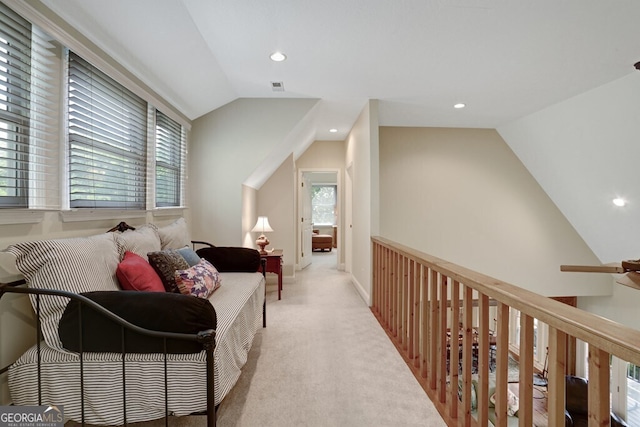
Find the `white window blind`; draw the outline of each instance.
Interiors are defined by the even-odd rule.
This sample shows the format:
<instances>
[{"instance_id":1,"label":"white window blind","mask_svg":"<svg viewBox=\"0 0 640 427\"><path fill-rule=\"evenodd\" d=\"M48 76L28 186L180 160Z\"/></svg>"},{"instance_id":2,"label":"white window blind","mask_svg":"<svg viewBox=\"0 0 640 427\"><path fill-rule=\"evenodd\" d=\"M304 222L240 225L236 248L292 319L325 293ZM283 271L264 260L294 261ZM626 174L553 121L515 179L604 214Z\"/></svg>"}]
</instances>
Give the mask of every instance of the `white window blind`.
<instances>
[{"instance_id":1,"label":"white window blind","mask_svg":"<svg viewBox=\"0 0 640 427\"><path fill-rule=\"evenodd\" d=\"M68 88L69 176L70 208L98 208L145 209L147 170L147 155L146 151L147 131L147 105L145 101L72 52L69 52Z\"/></svg>"},{"instance_id":2,"label":"white window blind","mask_svg":"<svg viewBox=\"0 0 640 427\"><path fill-rule=\"evenodd\" d=\"M185 147L185 132L181 125L156 109L156 136L155 140L156 158L156 185L155 189L156 199L155 203L157 207L168 207L181 206L183 190L182 185L184 181L182 177L184 169Z\"/></svg>"},{"instance_id":3,"label":"white window blind","mask_svg":"<svg viewBox=\"0 0 640 427\"><path fill-rule=\"evenodd\" d=\"M14 12L0 2L0 208L56 208L60 207L59 178L59 111L60 46L47 35Z\"/></svg>"}]
</instances>

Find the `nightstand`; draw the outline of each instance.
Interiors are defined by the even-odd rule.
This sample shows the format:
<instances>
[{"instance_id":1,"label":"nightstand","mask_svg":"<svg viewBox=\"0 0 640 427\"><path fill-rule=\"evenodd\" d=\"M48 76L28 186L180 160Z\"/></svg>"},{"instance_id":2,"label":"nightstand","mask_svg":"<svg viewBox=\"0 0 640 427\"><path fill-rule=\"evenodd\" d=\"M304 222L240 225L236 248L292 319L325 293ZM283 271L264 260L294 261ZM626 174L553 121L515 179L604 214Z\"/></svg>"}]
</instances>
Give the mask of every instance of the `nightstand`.
<instances>
[{"instance_id":1,"label":"nightstand","mask_svg":"<svg viewBox=\"0 0 640 427\"><path fill-rule=\"evenodd\" d=\"M283 249L273 249L272 251L265 254L261 254L261 257L266 259L266 273L273 273L278 275L278 300L282 299L281 298L282 284L282 275L283 253Z\"/></svg>"}]
</instances>

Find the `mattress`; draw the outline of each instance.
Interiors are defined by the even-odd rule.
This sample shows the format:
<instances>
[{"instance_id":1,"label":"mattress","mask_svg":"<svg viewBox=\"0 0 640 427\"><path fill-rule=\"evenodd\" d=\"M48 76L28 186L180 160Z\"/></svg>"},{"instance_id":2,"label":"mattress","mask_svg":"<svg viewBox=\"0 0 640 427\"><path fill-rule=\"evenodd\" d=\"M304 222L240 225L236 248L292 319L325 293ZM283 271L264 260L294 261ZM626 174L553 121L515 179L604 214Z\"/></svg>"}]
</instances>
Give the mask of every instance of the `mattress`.
<instances>
[{"instance_id":1,"label":"mattress","mask_svg":"<svg viewBox=\"0 0 640 427\"><path fill-rule=\"evenodd\" d=\"M53 349L42 342L40 346L41 360L42 405L63 405L65 418L81 423L81 379L83 384L85 422L100 425L120 425L124 423L123 402L126 402L126 419L128 423L153 420L165 416L164 370L165 356L161 354L126 354L124 366L121 353L84 353L82 361L84 372L81 378L79 354ZM220 403L237 382L248 355L255 334L262 323L262 309L265 296L264 279L261 273L222 273L222 286L209 298L217 313L216 347L214 353L214 389L216 406ZM169 414L180 416L206 410L206 356L203 352L190 354L170 354L166 356L168 391L167 401ZM9 368L8 383L14 405L38 405L38 391L37 346L32 346ZM126 386L123 393L122 370L125 374Z\"/></svg>"}]
</instances>

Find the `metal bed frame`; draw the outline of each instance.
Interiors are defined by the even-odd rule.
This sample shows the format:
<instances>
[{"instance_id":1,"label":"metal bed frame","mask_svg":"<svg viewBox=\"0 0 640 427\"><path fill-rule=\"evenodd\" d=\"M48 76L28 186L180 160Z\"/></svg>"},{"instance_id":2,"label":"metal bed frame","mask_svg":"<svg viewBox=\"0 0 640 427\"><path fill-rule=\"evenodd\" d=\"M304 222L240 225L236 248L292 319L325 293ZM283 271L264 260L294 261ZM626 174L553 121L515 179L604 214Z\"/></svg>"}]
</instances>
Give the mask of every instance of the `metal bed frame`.
<instances>
[{"instance_id":1,"label":"metal bed frame","mask_svg":"<svg viewBox=\"0 0 640 427\"><path fill-rule=\"evenodd\" d=\"M205 411L193 415L207 415L207 427L216 427L216 411L214 389L214 356L216 331L211 329L201 331L196 334L175 333L154 331L136 326L82 295L60 290L26 288L26 280L19 280L7 283L0 283L0 299L6 294L10 293L21 294L36 294L36 330L38 393L38 405L42 405L41 392L41 367L40 349L42 338L40 326L40 295L47 295L63 297L80 302L79 317L79 349L81 382L80 386L81 416L81 425L85 426L84 395L84 383L82 339L83 332L82 313L82 305L88 306L120 325L121 335L123 407L124 425L128 425L127 418L125 359L127 352L125 344L125 336L128 330L134 332L163 340L164 368L165 425L166 427L169 423L167 369L167 339L174 339L199 342L206 353L206 395L207 407ZM263 307L263 327L266 327L266 298ZM265 266L266 260L261 259L261 266L263 277L265 274ZM0 375L6 373L11 365L0 368ZM203 244L213 246L206 242L194 241L193 244Z\"/></svg>"},{"instance_id":2,"label":"metal bed frame","mask_svg":"<svg viewBox=\"0 0 640 427\"><path fill-rule=\"evenodd\" d=\"M42 405L41 395L40 348L42 337L40 326L40 295L46 295L57 296L80 301L79 318L79 340L80 376L81 380L80 387L80 394L82 425L85 426L84 393L84 383L82 339L83 330L82 317L82 309L83 305L90 307L120 325L121 335L122 375L123 403L123 414L124 424L128 426L126 410L127 405L126 390L125 356L127 352L125 346L125 336L128 330L134 332L163 340L164 368L165 422L165 426L168 426L169 413L168 408L167 363L167 339L194 341L201 344L206 353L207 405L206 414L208 427L216 427L216 410L215 405L213 368L216 331L211 329L202 331L196 334L175 333L154 331L142 328L130 323L106 309L97 303L81 295L65 291L42 289L32 289L21 286L27 283L23 280L0 284L0 300L6 293L36 294L36 338L38 369L37 373L38 381L38 405ZM10 365L0 369L0 375L8 371Z\"/></svg>"}]
</instances>

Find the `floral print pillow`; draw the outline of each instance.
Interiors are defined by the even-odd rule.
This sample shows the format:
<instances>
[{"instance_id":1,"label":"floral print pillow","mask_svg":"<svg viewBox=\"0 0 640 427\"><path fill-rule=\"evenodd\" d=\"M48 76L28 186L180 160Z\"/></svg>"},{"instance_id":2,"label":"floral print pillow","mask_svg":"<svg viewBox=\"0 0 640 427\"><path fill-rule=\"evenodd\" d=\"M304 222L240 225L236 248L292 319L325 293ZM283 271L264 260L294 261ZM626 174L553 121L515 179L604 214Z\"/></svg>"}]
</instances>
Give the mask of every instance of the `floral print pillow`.
<instances>
[{"instance_id":1,"label":"floral print pillow","mask_svg":"<svg viewBox=\"0 0 640 427\"><path fill-rule=\"evenodd\" d=\"M184 270L176 270L174 274L175 280L180 293L206 299L217 289L221 286L221 278L219 273L215 267L203 258L199 263L188 269Z\"/></svg>"}]
</instances>

